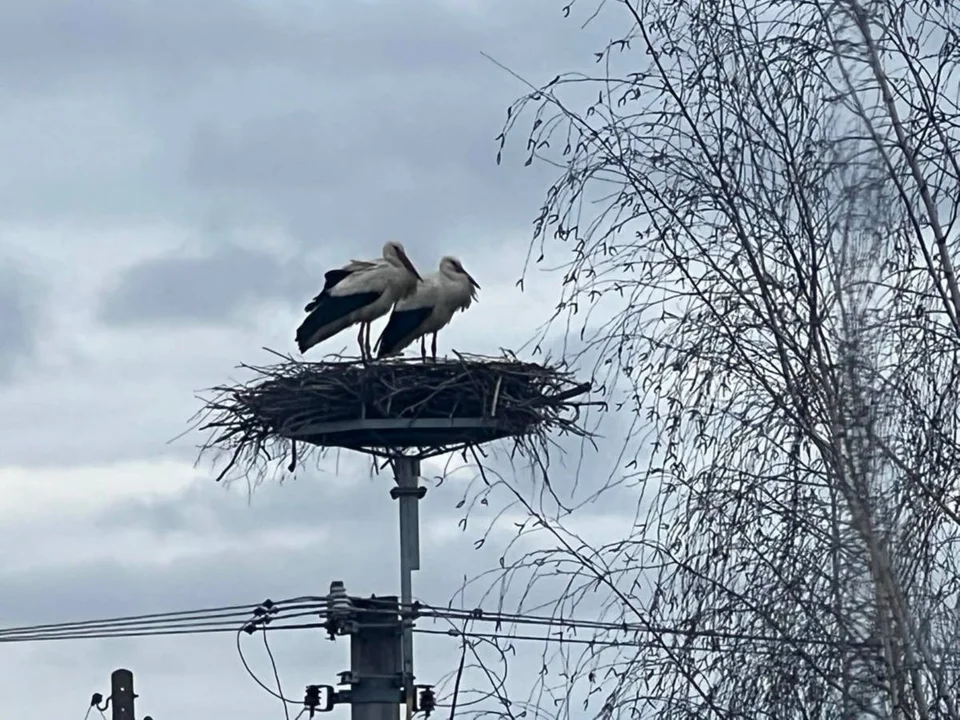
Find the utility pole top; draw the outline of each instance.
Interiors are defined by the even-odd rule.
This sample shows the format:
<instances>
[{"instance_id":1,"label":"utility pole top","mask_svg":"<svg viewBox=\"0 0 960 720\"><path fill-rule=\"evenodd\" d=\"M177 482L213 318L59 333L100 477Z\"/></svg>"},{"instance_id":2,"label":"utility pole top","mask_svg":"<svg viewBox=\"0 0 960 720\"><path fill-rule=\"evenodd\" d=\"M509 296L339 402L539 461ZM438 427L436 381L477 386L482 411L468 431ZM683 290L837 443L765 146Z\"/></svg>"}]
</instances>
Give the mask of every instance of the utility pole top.
<instances>
[{"instance_id":1,"label":"utility pole top","mask_svg":"<svg viewBox=\"0 0 960 720\"><path fill-rule=\"evenodd\" d=\"M358 613L356 630L351 636L350 704L352 720L399 720L402 678L401 669L401 628L397 598L390 596L370 599L354 598L353 602Z\"/></svg>"},{"instance_id":2,"label":"utility pole top","mask_svg":"<svg viewBox=\"0 0 960 720\"><path fill-rule=\"evenodd\" d=\"M134 701L136 696L133 687L133 673L126 669L117 669L111 675L111 698L112 720L135 720L134 709Z\"/></svg>"}]
</instances>

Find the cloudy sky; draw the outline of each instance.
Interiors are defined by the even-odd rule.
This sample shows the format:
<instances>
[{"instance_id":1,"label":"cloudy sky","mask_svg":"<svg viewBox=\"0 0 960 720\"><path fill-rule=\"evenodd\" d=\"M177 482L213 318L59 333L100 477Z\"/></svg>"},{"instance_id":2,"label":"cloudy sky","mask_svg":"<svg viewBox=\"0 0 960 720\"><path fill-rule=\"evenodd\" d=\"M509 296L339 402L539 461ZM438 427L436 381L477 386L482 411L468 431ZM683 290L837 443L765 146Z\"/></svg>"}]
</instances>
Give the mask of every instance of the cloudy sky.
<instances>
[{"instance_id":1,"label":"cloudy sky","mask_svg":"<svg viewBox=\"0 0 960 720\"><path fill-rule=\"evenodd\" d=\"M611 34L599 23L580 29L589 7L567 20L550 0L517 0L321 3L314 0L36 0L0 4L0 402L5 435L0 445L1 627L236 604L323 592L338 577L359 594L396 592L396 509L385 478L373 476L365 459L344 454L283 485L267 484L249 497L242 483L226 489L214 483L209 466L194 467L194 437L170 443L197 408L194 392L229 379L237 363L268 361L262 345L290 352L300 311L329 264L376 254L385 239L400 239L421 269L431 270L443 253L457 254L483 286L480 303L441 336L441 349L494 354L500 346L519 347L546 318L556 300L557 277L540 275L516 290L534 216L551 173L522 165L522 147L516 145L498 168L494 153L506 107L525 87L481 55L485 52L537 84L589 63ZM4 718L81 717L91 693L107 691L110 670L124 665L136 672L140 715L191 720L220 715L240 720L282 717L281 707L244 674L230 636L6 645L0 651L0 701ZM494 567L505 535L474 551L479 526L457 527L465 478L431 491L425 504L423 566L415 590L427 602L446 603L464 578ZM276 642L281 678L295 697L307 682L328 682L347 665L346 648L307 631ZM433 681L457 663L456 643L441 639L418 660L420 680ZM612 527L602 508L582 520L602 534ZM261 672L268 668L260 646L252 647L251 662ZM324 346L332 352L346 346L353 336Z\"/></svg>"}]
</instances>

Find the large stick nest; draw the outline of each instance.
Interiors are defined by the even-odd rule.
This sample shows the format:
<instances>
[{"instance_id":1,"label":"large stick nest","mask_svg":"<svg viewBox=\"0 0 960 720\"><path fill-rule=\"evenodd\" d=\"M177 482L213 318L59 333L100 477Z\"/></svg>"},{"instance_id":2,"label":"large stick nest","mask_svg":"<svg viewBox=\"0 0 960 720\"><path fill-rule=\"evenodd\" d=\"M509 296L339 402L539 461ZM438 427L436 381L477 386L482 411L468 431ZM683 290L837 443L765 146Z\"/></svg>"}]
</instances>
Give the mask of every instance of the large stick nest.
<instances>
[{"instance_id":1,"label":"large stick nest","mask_svg":"<svg viewBox=\"0 0 960 720\"><path fill-rule=\"evenodd\" d=\"M386 457L402 453L424 458L503 438L513 438L522 445L558 432L587 436L578 423L580 404L572 400L590 390L590 383L578 383L565 368L518 361L515 357L489 358L458 355L455 359L380 361L365 365L353 359L303 363L290 358L268 367L240 366L255 376L249 382L212 388L195 423L207 436L200 452L230 458L216 480L237 469L245 475L288 457L290 473L297 465L298 445L345 448Z\"/></svg>"}]
</instances>

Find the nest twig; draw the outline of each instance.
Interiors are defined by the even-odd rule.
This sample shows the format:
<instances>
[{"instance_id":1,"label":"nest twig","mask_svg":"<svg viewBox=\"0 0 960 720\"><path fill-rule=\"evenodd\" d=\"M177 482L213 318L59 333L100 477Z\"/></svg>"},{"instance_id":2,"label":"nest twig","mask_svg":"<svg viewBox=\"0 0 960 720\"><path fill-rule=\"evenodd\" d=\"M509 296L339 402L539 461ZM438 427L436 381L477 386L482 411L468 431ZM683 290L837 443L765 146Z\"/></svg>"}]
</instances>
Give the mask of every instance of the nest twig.
<instances>
[{"instance_id":1,"label":"nest twig","mask_svg":"<svg viewBox=\"0 0 960 720\"><path fill-rule=\"evenodd\" d=\"M324 448L341 447L386 457L408 454L423 458L457 450L502 438L513 438L522 448L535 439L545 445L548 434L565 433L586 437L588 433L578 424L580 404L572 399L589 391L590 383L578 383L564 367L522 362L512 356L493 358L460 355L438 361L394 360L364 365L352 359L305 363L286 356L283 363L265 367L241 365L255 377L247 383L212 388L196 418L195 427L207 435L199 454L212 453L229 459L217 478L218 482L236 468L245 476L283 458L289 458L287 470L293 472L305 453L298 453L298 445Z\"/></svg>"}]
</instances>

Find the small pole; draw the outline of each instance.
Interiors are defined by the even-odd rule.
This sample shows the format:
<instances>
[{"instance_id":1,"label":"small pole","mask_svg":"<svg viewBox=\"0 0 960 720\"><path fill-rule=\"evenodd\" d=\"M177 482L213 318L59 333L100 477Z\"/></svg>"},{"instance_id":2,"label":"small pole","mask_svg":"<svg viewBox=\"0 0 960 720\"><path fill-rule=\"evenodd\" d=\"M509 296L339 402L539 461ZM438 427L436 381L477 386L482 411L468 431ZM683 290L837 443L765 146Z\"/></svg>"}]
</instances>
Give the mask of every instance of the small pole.
<instances>
[{"instance_id":1,"label":"small pole","mask_svg":"<svg viewBox=\"0 0 960 720\"><path fill-rule=\"evenodd\" d=\"M351 634L351 687L350 692L351 720L399 720L400 685L400 635L399 610L396 595L378 598L352 598L357 620L356 631Z\"/></svg>"},{"instance_id":2,"label":"small pole","mask_svg":"<svg viewBox=\"0 0 960 720\"><path fill-rule=\"evenodd\" d=\"M126 669L117 669L111 675L111 698L112 720L134 720L134 701L136 696L133 689L133 673Z\"/></svg>"},{"instance_id":3,"label":"small pole","mask_svg":"<svg viewBox=\"0 0 960 720\"><path fill-rule=\"evenodd\" d=\"M407 720L412 716L414 699L413 639L411 610L412 602L412 572L420 569L419 514L418 509L419 501L426 493L426 487L419 487L420 462L418 458L400 455L393 459L394 470L397 487L391 489L391 497L399 500L400 566L401 586L400 609L403 620L402 649L403 671L403 687L405 691L407 714Z\"/></svg>"}]
</instances>

